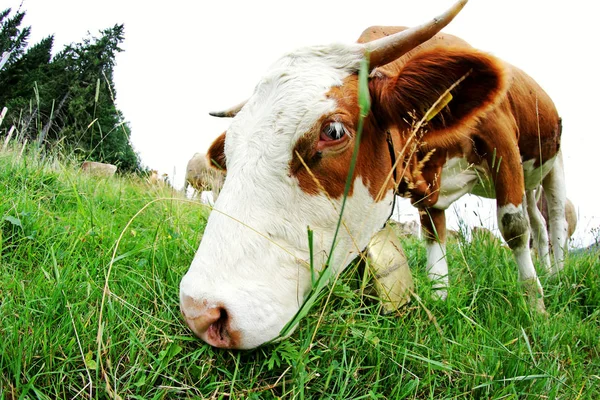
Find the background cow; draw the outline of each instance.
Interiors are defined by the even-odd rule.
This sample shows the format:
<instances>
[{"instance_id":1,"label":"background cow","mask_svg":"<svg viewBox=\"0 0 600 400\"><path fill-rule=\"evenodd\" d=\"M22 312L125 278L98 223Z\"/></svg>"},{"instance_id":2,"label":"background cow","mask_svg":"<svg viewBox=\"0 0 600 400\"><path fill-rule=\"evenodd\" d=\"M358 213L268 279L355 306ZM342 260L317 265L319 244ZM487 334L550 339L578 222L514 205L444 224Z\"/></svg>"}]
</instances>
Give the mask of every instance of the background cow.
<instances>
[{"instance_id":1,"label":"background cow","mask_svg":"<svg viewBox=\"0 0 600 400\"><path fill-rule=\"evenodd\" d=\"M223 184L224 178L223 172L216 167L211 165L205 154L201 153L195 153L189 161L187 165L185 182L184 187L184 193L186 193L189 185L190 185L200 194L204 191L211 191L213 196L213 201L217 201L216 200Z\"/></svg>"},{"instance_id":2,"label":"background cow","mask_svg":"<svg viewBox=\"0 0 600 400\"><path fill-rule=\"evenodd\" d=\"M568 229L567 234L569 238L573 236L577 226L577 212L575 207L571 200L567 198L565 204L565 217L567 224ZM541 212L541 214L545 221L549 221L548 202L541 187L538 192L540 193L536 192L536 197L538 197L537 204ZM549 228L547 225L547 229Z\"/></svg>"},{"instance_id":3,"label":"background cow","mask_svg":"<svg viewBox=\"0 0 600 400\"><path fill-rule=\"evenodd\" d=\"M427 268L442 298L448 282L445 254L445 208L468 191L497 198L499 228L515 255L521 280L526 284L533 307L544 313L543 292L532 262L529 247L529 226L523 204L526 192L542 179L557 208L551 208L550 219L557 263L555 269L560 269L566 234L564 219L564 183L560 153L560 121L551 100L531 78L516 68L473 48L457 37L438 33L460 10L467 1L461 1L444 15L416 28L376 27L367 29L356 44L306 47L289 53L276 62L256 86L253 95L242 105L215 115L234 116L226 134L222 134L209 149L209 157L227 169L227 177L221 193L210 216L198 251L179 288L182 314L195 334L213 346L231 348L252 348L277 337L286 323L296 314L310 290L314 272L328 267L338 274L361 252L389 218L396 192L408 196L420 210L427 250ZM358 95L359 70L366 55L370 61L369 91L372 105L369 113L361 121ZM361 122L364 128L355 168L351 177L341 230L336 231L354 147ZM307 225L313 232L312 248L307 241Z\"/></svg>"},{"instance_id":4,"label":"background cow","mask_svg":"<svg viewBox=\"0 0 600 400\"><path fill-rule=\"evenodd\" d=\"M539 210L539 214L536 212L530 216L531 236L532 237L531 244L544 264L550 263L549 254L548 238L551 234L551 231L549 206L547 198L542 187L535 190L534 196L532 196L537 206L537 210ZM576 229L577 223L577 213L574 205L567 197L564 206L564 217L567 223L567 239L573 236Z\"/></svg>"},{"instance_id":5,"label":"background cow","mask_svg":"<svg viewBox=\"0 0 600 400\"><path fill-rule=\"evenodd\" d=\"M159 181L158 171L153 169L149 171L147 179L148 184L152 185L156 185L160 182Z\"/></svg>"}]
</instances>

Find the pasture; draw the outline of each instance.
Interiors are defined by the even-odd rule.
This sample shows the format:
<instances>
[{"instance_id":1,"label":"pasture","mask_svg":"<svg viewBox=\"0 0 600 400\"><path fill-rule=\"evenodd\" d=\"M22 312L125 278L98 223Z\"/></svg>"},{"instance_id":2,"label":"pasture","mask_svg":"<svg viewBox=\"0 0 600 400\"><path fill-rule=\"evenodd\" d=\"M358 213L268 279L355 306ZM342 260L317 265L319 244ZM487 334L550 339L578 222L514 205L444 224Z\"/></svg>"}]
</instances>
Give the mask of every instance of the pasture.
<instances>
[{"instance_id":1,"label":"pasture","mask_svg":"<svg viewBox=\"0 0 600 400\"><path fill-rule=\"evenodd\" d=\"M530 311L517 279L517 269L511 252L494 241L452 241L448 247L451 285L447 302L432 300L425 270L425 250L419 239L402 240L413 271L417 294L409 305L394 314L382 315L380 303L372 295L369 273L356 263L325 289L297 330L283 341L251 351L216 350L193 337L179 314L178 283L188 268L200 241L209 210L165 186L152 186L137 177L91 177L80 173L73 163L9 151L0 153L0 399L110 398L121 399L206 398L210 399L327 398L351 399L526 398L594 399L600 397L600 254L596 252L571 252L559 278L553 280L541 273L548 318Z\"/></svg>"}]
</instances>

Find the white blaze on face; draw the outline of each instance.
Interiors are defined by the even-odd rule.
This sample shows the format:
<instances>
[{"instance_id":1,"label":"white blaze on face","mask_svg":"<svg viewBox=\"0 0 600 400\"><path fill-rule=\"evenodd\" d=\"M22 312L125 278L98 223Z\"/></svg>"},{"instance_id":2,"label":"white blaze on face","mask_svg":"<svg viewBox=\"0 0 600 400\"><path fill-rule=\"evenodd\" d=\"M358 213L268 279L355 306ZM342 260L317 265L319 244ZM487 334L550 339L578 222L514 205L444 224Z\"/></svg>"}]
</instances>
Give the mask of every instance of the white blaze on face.
<instances>
[{"instance_id":1,"label":"white blaze on face","mask_svg":"<svg viewBox=\"0 0 600 400\"><path fill-rule=\"evenodd\" d=\"M290 164L295 143L324 117L334 112L337 106L336 101L325 96L332 87L341 85L344 78L358 70L362 54L360 47L335 45L300 50L281 59L258 85L254 94L234 119L227 133L225 147L227 178L207 224L201 244L189 270L182 280L180 290L182 310L192 330L208 343L220 347L251 348L275 338L300 308L311 284L307 227L314 231L314 254L318 270L329 254L341 206L341 199L329 200L325 194L309 195L302 191L296 178L290 174ZM391 209L392 195L390 191L384 200L376 203L361 178L357 177L344 214L345 227L341 227L330 267L342 270L366 246L371 236L383 225Z\"/></svg>"}]
</instances>

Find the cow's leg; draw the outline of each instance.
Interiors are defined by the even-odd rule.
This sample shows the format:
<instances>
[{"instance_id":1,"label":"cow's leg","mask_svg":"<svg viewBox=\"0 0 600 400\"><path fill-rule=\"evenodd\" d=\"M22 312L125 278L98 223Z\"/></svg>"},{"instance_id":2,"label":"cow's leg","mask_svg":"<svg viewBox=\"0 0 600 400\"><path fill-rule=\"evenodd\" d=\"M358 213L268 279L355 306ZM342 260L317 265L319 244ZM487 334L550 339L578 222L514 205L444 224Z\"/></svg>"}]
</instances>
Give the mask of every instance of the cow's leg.
<instances>
[{"instance_id":1,"label":"cow's leg","mask_svg":"<svg viewBox=\"0 0 600 400\"><path fill-rule=\"evenodd\" d=\"M533 238L533 242L541 264L546 270L550 267L549 242L546 223L537 205L537 198L536 194L533 190L529 190L526 192L527 206L527 212Z\"/></svg>"},{"instance_id":2,"label":"cow's leg","mask_svg":"<svg viewBox=\"0 0 600 400\"><path fill-rule=\"evenodd\" d=\"M498 215L498 225L503 236L513 253L518 267L519 279L525 287L526 294L528 295L530 305L538 312L545 313L545 308L543 298L543 290L539 280L532 261L529 243L530 236L529 231L529 225L526 217L526 213L523 209L523 204L514 205L509 203L505 205L498 205L497 213Z\"/></svg>"},{"instance_id":3,"label":"cow's leg","mask_svg":"<svg viewBox=\"0 0 600 400\"><path fill-rule=\"evenodd\" d=\"M525 190L524 175L517 147L508 143L503 146L499 143L498 153L502 160L494 176L496 191L498 225L501 233L514 255L518 267L519 279L522 283L528 296L531 307L541 313L546 313L543 299L543 291L533 264L529 245L530 237L530 230L526 207L527 201Z\"/></svg>"},{"instance_id":4,"label":"cow's leg","mask_svg":"<svg viewBox=\"0 0 600 400\"><path fill-rule=\"evenodd\" d=\"M543 290L539 280L532 260L530 246L530 227L527 212L527 200L523 167L518 145L512 140L502 140L507 138L506 132L498 132L490 131L488 137L495 139L485 143L488 164L491 168L491 174L494 182L497 206L497 212L498 226L503 237L513 253L518 267L519 280L524 287L531 308L541 313L546 314L543 297ZM511 121L506 121L508 127Z\"/></svg>"},{"instance_id":5,"label":"cow's leg","mask_svg":"<svg viewBox=\"0 0 600 400\"><path fill-rule=\"evenodd\" d=\"M563 162L561 153L559 153L553 167L546 176L542 182L548 206L549 226L554 262L550 270L551 274L556 274L563 268L565 252L568 239L568 225L565 216L566 193Z\"/></svg>"},{"instance_id":6,"label":"cow's leg","mask_svg":"<svg viewBox=\"0 0 600 400\"><path fill-rule=\"evenodd\" d=\"M445 211L432 208L420 209L420 216L422 228L422 235L425 241L427 256L427 268L428 276L433 283L434 293L439 298L445 300L447 296L448 278L448 268L446 260L446 228Z\"/></svg>"}]
</instances>

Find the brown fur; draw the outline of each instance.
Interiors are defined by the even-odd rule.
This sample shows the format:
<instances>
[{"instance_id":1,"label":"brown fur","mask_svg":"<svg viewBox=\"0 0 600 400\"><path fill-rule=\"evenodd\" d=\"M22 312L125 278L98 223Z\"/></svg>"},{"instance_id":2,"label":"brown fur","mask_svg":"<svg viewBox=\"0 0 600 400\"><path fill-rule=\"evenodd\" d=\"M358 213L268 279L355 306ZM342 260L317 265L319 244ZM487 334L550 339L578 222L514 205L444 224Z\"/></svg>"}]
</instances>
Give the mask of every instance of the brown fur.
<instances>
[{"instance_id":1,"label":"brown fur","mask_svg":"<svg viewBox=\"0 0 600 400\"><path fill-rule=\"evenodd\" d=\"M349 138L350 142L341 152L338 150L333 152L325 151L319 153L316 149L321 125L328 121L321 120L313 129L314 133L308 134L296 144L292 157L291 168L291 173L296 176L303 191L313 194L318 194L321 186L331 198L339 198L343 194L354 147L354 140ZM386 174L380 172L389 170L390 161L382 157L373 157L373 154L379 154L387 152L387 143L377 135L369 135L363 134L353 179L360 175L364 184L368 187L373 198L377 198L381 188L386 186L391 187L392 181L385 182ZM328 95L337 99L339 107L334 114L348 129L350 137L355 138L357 133L359 109L358 104L357 75L349 76L344 85L332 89ZM373 119L367 119L365 126L364 133L377 130ZM352 194L352 187L349 194Z\"/></svg>"},{"instance_id":2,"label":"brown fur","mask_svg":"<svg viewBox=\"0 0 600 400\"><path fill-rule=\"evenodd\" d=\"M446 223L444 211L432 208L428 208L428 209L420 211L420 218L422 226L422 232L425 240L430 241L439 241L445 244L446 240Z\"/></svg>"},{"instance_id":3,"label":"brown fur","mask_svg":"<svg viewBox=\"0 0 600 400\"><path fill-rule=\"evenodd\" d=\"M420 208L427 208L436 204L441 170L446 160L453 156L464 155L474 164L495 166L491 173L496 189L498 205L521 204L524 190L521 161L535 159L535 165L556 155L560 145L560 120L551 100L535 81L520 70L489 55L474 49L461 39L448 34L439 34L392 63L376 69L371 73L370 92L372 99L372 111L366 119L356 172L368 186L374 198L382 190L390 189L392 182L386 180L391 163L385 140L387 130L393 132L394 149L401 153L397 174L400 178L400 193L409 197ZM338 197L342 194L353 145L348 147L344 153L329 157L324 153L314 158L309 142L298 145L308 157L312 175L300 169L292 171L298 178L303 189L309 193L318 193L316 178L331 197ZM345 125L353 132L356 128L358 111L357 75L346 78L343 86L331 89L329 95L338 100L340 114L351 117ZM460 79L464 79L451 91L453 98L415 137L412 127L445 91ZM373 27L364 32L358 42L365 42L405 29L400 27Z\"/></svg>"},{"instance_id":4,"label":"brown fur","mask_svg":"<svg viewBox=\"0 0 600 400\"><path fill-rule=\"evenodd\" d=\"M454 36L440 33L395 61L371 71L369 85L372 107L364 122L364 129L354 177L360 177L376 201L381 199L381 194L397 185L398 193L411 199L420 210L427 210L437 202L442 167L449 157L464 156L473 164L487 167L494 182L498 206L521 204L525 188L522 161L535 160L535 166L555 156L560 148L560 120L552 101L536 82L522 71L494 57L473 48L464 41ZM335 116L344 124L350 133L347 145L333 151L317 151L320 132L327 120L321 120L296 144L290 165L290 174L296 177L305 193L316 194L324 190L330 197L339 198L343 194L358 124L358 74L347 77L342 86L332 88L327 95L336 99L338 106ZM453 99L418 131L414 129L425 113L449 88ZM371 27L364 31L357 42L363 43L406 29L402 27ZM397 182L391 181L389 172L392 161L386 140L388 130L391 134L397 161ZM210 158L224 161L222 136L211 146ZM425 228L433 221L445 226L437 212L422 213L422 222Z\"/></svg>"},{"instance_id":5,"label":"brown fur","mask_svg":"<svg viewBox=\"0 0 600 400\"><path fill-rule=\"evenodd\" d=\"M560 119L550 98L535 81L519 69L473 49L463 40L449 34L439 34L394 62L376 70L373 76L382 75L388 79L372 79L372 83L403 78L398 85L399 90L389 94L381 90L370 90L383 97L374 103L374 112L379 106L384 110L379 119L392 118L397 125L402 126L402 120L413 107L418 114L419 100L424 99L427 107L469 67L465 65L459 65L455 60L460 58L462 63L473 65L470 75L451 92L454 98L443 111L430 121L420 141L416 159L421 161L432 148L436 152L425 165L422 176L430 188L429 193L412 193L421 197L433 193L433 198L439 183L436 179L446 158L464 153L472 163L493 165L502 157L499 170L492 174L496 184L498 205L511 203L517 205L521 203L524 190L522 179L521 158L525 161L533 159L536 166L556 155L560 146ZM358 42L365 42L406 29L401 27L371 27L364 32ZM399 116L394 117L394 110L400 110ZM435 203L435 197L424 205ZM404 133L410 127L405 122Z\"/></svg>"},{"instance_id":6,"label":"brown fur","mask_svg":"<svg viewBox=\"0 0 600 400\"><path fill-rule=\"evenodd\" d=\"M225 143L225 138L226 132L223 132L211 145L208 150L207 154L207 158L210 166L222 170L226 171L226 161L224 149Z\"/></svg>"}]
</instances>

